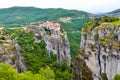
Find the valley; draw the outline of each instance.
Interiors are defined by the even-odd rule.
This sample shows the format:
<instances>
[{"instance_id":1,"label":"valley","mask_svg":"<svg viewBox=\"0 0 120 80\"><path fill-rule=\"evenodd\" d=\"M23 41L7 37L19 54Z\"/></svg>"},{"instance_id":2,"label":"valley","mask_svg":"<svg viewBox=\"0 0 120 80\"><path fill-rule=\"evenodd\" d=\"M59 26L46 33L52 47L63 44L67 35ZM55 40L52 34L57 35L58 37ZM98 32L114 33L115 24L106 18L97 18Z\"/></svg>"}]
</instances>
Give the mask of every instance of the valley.
<instances>
[{"instance_id":1,"label":"valley","mask_svg":"<svg viewBox=\"0 0 120 80\"><path fill-rule=\"evenodd\" d=\"M59 8L54 9L52 8L48 9L44 9L32 7L12 7L10 8L0 9L0 80L119 80L120 78L120 65L119 67L120 62L119 58L120 54L120 26L119 10L112 11L112 12L101 15L97 15L82 11L74 10L70 10Z\"/></svg>"}]
</instances>

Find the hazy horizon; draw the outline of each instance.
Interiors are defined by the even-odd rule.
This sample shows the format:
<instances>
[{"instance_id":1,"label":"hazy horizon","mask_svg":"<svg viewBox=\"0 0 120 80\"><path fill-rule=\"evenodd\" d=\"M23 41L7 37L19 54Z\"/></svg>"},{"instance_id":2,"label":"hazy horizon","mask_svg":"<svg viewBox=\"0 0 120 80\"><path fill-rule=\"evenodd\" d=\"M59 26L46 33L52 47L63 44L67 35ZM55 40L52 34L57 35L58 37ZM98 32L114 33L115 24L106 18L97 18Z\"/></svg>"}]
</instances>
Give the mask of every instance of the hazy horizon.
<instances>
[{"instance_id":1,"label":"hazy horizon","mask_svg":"<svg viewBox=\"0 0 120 80\"><path fill-rule=\"evenodd\" d=\"M114 10L119 9L120 7L119 2L120 4L120 0L110 0L112 1L106 0L50 0L52 1L44 0L25 0L27 1L23 0L18 1L14 0L1 0L0 5L0 9L5 8L7 8L16 6L25 7L30 7L45 8L61 8L71 10L78 10L87 12L96 14L97 13L103 13L110 12Z\"/></svg>"}]
</instances>

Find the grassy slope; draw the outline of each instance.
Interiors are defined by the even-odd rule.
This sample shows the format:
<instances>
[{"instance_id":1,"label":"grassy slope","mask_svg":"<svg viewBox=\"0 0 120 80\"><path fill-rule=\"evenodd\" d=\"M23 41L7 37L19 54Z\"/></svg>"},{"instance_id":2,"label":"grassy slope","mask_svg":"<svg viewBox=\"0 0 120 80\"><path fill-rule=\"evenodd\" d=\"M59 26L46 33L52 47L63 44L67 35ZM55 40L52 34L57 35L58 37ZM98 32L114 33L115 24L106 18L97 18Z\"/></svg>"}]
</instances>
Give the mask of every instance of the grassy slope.
<instances>
[{"instance_id":1,"label":"grassy slope","mask_svg":"<svg viewBox=\"0 0 120 80\"><path fill-rule=\"evenodd\" d=\"M119 26L120 24L120 20L118 20L116 21L110 23L116 26Z\"/></svg>"},{"instance_id":2,"label":"grassy slope","mask_svg":"<svg viewBox=\"0 0 120 80\"><path fill-rule=\"evenodd\" d=\"M116 26L116 27L120 25L120 19L116 17L112 16L105 16L101 17L98 18L94 19L93 19L86 23L83 28L83 32L84 34L88 34L89 32L90 31L91 31L95 28L103 23L108 23L113 25ZM105 27L104 26L104 28L105 28Z\"/></svg>"}]
</instances>

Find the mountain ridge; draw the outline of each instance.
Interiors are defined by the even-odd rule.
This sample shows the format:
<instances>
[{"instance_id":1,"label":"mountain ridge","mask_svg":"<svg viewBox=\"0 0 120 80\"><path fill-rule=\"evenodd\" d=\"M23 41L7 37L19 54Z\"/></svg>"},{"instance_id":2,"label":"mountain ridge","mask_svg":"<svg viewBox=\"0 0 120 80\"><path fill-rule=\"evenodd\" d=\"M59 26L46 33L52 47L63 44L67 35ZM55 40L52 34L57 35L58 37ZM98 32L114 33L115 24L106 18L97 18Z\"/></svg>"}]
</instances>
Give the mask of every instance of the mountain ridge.
<instances>
[{"instance_id":1,"label":"mountain ridge","mask_svg":"<svg viewBox=\"0 0 120 80\"><path fill-rule=\"evenodd\" d=\"M110 12L104 14L108 16L113 16L120 17L120 9L116 9Z\"/></svg>"},{"instance_id":2,"label":"mountain ridge","mask_svg":"<svg viewBox=\"0 0 120 80\"><path fill-rule=\"evenodd\" d=\"M70 10L59 8L56 9L52 8L45 9L33 7L12 7L8 8L0 9L0 20L1 20L0 24L5 25L10 24L14 24L14 26L22 26L18 24L28 24L32 22L36 22L41 21L51 20L55 21L59 19L61 17L73 17L71 18L76 17L84 16L86 17L90 17L92 14L82 11L74 10Z\"/></svg>"}]
</instances>

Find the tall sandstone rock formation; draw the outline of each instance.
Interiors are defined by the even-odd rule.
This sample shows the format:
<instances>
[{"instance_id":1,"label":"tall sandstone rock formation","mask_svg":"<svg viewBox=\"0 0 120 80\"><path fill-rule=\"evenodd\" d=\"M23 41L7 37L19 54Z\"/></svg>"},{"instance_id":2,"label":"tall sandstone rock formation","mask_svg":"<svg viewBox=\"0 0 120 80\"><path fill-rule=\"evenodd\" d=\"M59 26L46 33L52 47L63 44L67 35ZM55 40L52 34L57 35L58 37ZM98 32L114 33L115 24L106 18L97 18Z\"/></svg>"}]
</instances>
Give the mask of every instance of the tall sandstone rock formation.
<instances>
[{"instance_id":1,"label":"tall sandstone rock formation","mask_svg":"<svg viewBox=\"0 0 120 80\"><path fill-rule=\"evenodd\" d=\"M94 80L101 80L101 79L100 75L104 73L106 73L108 80L110 80L114 78L114 77L117 73L120 74L120 26L115 26L110 23L103 23L98 26L94 28L90 31L91 30L84 30L87 28L83 28L82 37L80 47L80 49L82 49L84 54L88 56L87 57L85 60L87 66L88 66L92 73L92 78L93 76Z\"/></svg>"},{"instance_id":2,"label":"tall sandstone rock formation","mask_svg":"<svg viewBox=\"0 0 120 80\"><path fill-rule=\"evenodd\" d=\"M69 66L71 63L70 48L69 42L67 38L67 35L63 29L62 31L60 24L58 23L48 22L48 21L44 23L40 25L41 36L42 34L44 41L45 39L46 45L46 50L48 51L49 57L52 53L57 55L57 62L59 66L64 60Z\"/></svg>"},{"instance_id":3,"label":"tall sandstone rock formation","mask_svg":"<svg viewBox=\"0 0 120 80\"><path fill-rule=\"evenodd\" d=\"M26 30L29 31L33 31L35 34L35 38L36 42L38 42L43 39L45 41L46 45L46 50L48 53L49 57L51 57L51 54L56 54L57 58L57 64L59 65L65 61L69 66L71 63L70 48L69 41L68 41L66 32L62 29L61 30L61 25L59 23L49 22L51 21L47 21L42 23L38 26L34 26L34 25L27 28Z\"/></svg>"},{"instance_id":4,"label":"tall sandstone rock formation","mask_svg":"<svg viewBox=\"0 0 120 80\"><path fill-rule=\"evenodd\" d=\"M22 72L26 71L27 69L26 65L25 65L23 56L21 54L21 49L20 45L19 45L16 43L15 42L17 41L13 40L9 40L11 39L7 40L0 40L0 62L7 63L13 66L17 71L21 73ZM0 33L0 38L2 36ZM0 31L1 34L3 32L1 31ZM6 37L5 35L4 37Z\"/></svg>"}]
</instances>

